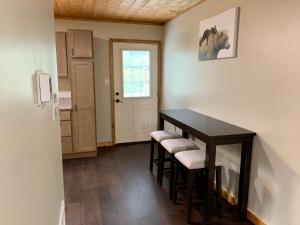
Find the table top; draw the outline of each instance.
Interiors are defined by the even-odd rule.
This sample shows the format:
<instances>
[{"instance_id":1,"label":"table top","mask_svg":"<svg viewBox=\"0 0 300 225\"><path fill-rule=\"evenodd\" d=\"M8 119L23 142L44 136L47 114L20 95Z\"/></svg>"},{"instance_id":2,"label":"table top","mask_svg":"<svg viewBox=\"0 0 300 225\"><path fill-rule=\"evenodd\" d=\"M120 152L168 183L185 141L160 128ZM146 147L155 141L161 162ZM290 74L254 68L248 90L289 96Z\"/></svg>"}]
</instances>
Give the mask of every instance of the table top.
<instances>
[{"instance_id":1,"label":"table top","mask_svg":"<svg viewBox=\"0 0 300 225\"><path fill-rule=\"evenodd\" d=\"M173 110L160 110L160 113L163 119L171 120L181 124L193 130L201 132L204 135L211 137L237 136L254 136L257 134L251 131L231 124L214 118L210 117L209 116L186 109L175 109Z\"/></svg>"}]
</instances>

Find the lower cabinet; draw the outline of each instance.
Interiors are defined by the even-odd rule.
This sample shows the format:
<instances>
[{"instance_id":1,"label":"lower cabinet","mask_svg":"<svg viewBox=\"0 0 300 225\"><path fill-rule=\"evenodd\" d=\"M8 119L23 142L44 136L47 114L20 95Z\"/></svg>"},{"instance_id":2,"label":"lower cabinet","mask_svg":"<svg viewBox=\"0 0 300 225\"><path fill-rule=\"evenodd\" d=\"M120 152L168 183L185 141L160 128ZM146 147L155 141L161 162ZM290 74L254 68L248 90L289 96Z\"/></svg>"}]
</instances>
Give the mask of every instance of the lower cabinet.
<instances>
[{"instance_id":1,"label":"lower cabinet","mask_svg":"<svg viewBox=\"0 0 300 225\"><path fill-rule=\"evenodd\" d=\"M62 150L63 154L72 154L73 150L71 149L73 149L72 144L72 137L61 137Z\"/></svg>"},{"instance_id":2,"label":"lower cabinet","mask_svg":"<svg viewBox=\"0 0 300 225\"><path fill-rule=\"evenodd\" d=\"M72 136L72 134L71 121L62 121L60 122L61 132L61 136L64 137L68 137Z\"/></svg>"},{"instance_id":3,"label":"lower cabinet","mask_svg":"<svg viewBox=\"0 0 300 225\"><path fill-rule=\"evenodd\" d=\"M60 111L60 119L61 137L61 141L62 151L63 155L68 154L72 154L73 152L73 143L72 130L71 115L71 111L69 110L65 110L67 111Z\"/></svg>"},{"instance_id":4,"label":"lower cabinet","mask_svg":"<svg viewBox=\"0 0 300 225\"><path fill-rule=\"evenodd\" d=\"M71 111L61 111L60 114L61 139L61 143L63 156L63 159L68 159L89 157L93 157L97 156L96 136L95 121L95 117L94 108L89 109L83 108L83 109L79 106L78 108Z\"/></svg>"}]
</instances>

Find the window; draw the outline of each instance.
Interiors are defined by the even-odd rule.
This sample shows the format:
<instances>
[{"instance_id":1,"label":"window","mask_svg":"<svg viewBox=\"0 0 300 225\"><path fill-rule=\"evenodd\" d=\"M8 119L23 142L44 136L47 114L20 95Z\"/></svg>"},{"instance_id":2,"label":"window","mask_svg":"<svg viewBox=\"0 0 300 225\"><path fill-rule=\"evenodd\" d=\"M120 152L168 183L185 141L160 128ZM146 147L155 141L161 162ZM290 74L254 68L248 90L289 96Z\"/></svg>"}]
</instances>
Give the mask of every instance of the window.
<instances>
[{"instance_id":1,"label":"window","mask_svg":"<svg viewBox=\"0 0 300 225\"><path fill-rule=\"evenodd\" d=\"M150 88L151 84L150 73L150 51L142 50L122 50L122 59L123 93L123 98L140 97L150 97Z\"/></svg>"}]
</instances>

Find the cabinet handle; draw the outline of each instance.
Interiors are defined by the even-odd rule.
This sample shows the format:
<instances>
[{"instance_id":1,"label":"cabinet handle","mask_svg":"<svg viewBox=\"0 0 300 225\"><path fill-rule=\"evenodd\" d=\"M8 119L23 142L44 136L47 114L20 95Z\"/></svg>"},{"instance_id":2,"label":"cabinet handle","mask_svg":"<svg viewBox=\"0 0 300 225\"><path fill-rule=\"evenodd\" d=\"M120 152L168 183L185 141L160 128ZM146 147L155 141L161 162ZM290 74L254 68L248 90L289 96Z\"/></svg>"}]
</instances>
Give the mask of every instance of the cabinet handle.
<instances>
[{"instance_id":1,"label":"cabinet handle","mask_svg":"<svg viewBox=\"0 0 300 225\"><path fill-rule=\"evenodd\" d=\"M72 48L72 56L74 56L75 52L74 48Z\"/></svg>"},{"instance_id":2,"label":"cabinet handle","mask_svg":"<svg viewBox=\"0 0 300 225\"><path fill-rule=\"evenodd\" d=\"M77 105L74 105L72 112L73 110L73 112L77 112Z\"/></svg>"}]
</instances>

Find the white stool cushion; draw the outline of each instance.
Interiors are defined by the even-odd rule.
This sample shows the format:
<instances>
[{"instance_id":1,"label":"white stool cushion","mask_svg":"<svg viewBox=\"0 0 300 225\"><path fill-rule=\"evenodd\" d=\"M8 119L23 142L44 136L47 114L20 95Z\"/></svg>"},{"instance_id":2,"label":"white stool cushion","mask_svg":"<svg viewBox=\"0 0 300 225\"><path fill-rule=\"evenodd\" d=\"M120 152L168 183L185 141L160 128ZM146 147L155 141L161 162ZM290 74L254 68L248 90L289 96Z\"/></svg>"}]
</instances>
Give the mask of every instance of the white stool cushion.
<instances>
[{"instance_id":1,"label":"white stool cushion","mask_svg":"<svg viewBox=\"0 0 300 225\"><path fill-rule=\"evenodd\" d=\"M198 148L194 143L193 141L183 138L179 138L181 139L171 139L162 141L161 144L169 153L174 154L178 152L189 150L197 150Z\"/></svg>"},{"instance_id":2,"label":"white stool cushion","mask_svg":"<svg viewBox=\"0 0 300 225\"><path fill-rule=\"evenodd\" d=\"M170 132L162 130L160 131L155 131L151 132L151 137L155 139L158 142L160 142L164 140L176 138L180 138L181 136L181 135L174 132Z\"/></svg>"},{"instance_id":3,"label":"white stool cushion","mask_svg":"<svg viewBox=\"0 0 300 225\"><path fill-rule=\"evenodd\" d=\"M205 168L205 164L206 152L205 150L192 150L190 151L186 151L180 152L175 154L175 158L181 162L186 168L191 169L201 169ZM216 159L216 166L222 166L222 162L218 159Z\"/></svg>"}]
</instances>

